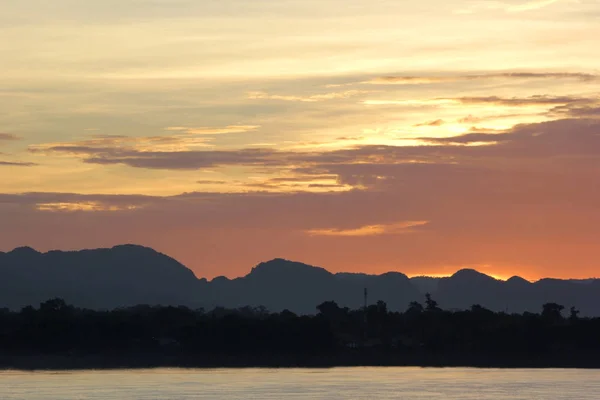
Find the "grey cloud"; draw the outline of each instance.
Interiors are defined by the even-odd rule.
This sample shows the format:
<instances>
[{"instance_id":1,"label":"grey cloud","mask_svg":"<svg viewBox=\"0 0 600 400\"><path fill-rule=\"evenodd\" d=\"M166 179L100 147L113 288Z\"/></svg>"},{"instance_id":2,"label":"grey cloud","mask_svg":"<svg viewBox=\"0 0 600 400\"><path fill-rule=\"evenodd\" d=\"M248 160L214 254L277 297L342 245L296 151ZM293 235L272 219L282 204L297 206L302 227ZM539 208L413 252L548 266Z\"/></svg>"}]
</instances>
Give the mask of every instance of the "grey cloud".
<instances>
[{"instance_id":1,"label":"grey cloud","mask_svg":"<svg viewBox=\"0 0 600 400\"><path fill-rule=\"evenodd\" d=\"M499 97L495 96L477 97L461 97L453 99L465 104L491 104L511 106L547 105L572 104L587 104L594 103L599 100L592 98L586 98L566 96L555 96L535 95L535 96L520 98L516 97L512 98Z\"/></svg>"},{"instance_id":2,"label":"grey cloud","mask_svg":"<svg viewBox=\"0 0 600 400\"><path fill-rule=\"evenodd\" d=\"M424 137L418 139L425 142L439 144L468 144L480 142L499 142L507 140L510 140L510 136L506 134L475 133L471 133L458 136L448 137Z\"/></svg>"},{"instance_id":3,"label":"grey cloud","mask_svg":"<svg viewBox=\"0 0 600 400\"><path fill-rule=\"evenodd\" d=\"M26 167L31 167L39 165L40 164L29 162L17 162L1 161L0 159L0 166L7 166Z\"/></svg>"},{"instance_id":4,"label":"grey cloud","mask_svg":"<svg viewBox=\"0 0 600 400\"><path fill-rule=\"evenodd\" d=\"M309 184L308 187L311 188L340 188L344 187L344 185L336 184Z\"/></svg>"},{"instance_id":5,"label":"grey cloud","mask_svg":"<svg viewBox=\"0 0 600 400\"><path fill-rule=\"evenodd\" d=\"M27 192L29 193L9 194L4 194L0 193L0 204L7 204L32 207L42 204L75 203L84 202L90 202L113 205L141 205L158 201L163 198L151 196L137 195L109 195L95 194L91 195L71 193L43 192Z\"/></svg>"},{"instance_id":6,"label":"grey cloud","mask_svg":"<svg viewBox=\"0 0 600 400\"><path fill-rule=\"evenodd\" d=\"M500 78L504 78L511 79L509 78L522 79L577 79L586 82L598 80L600 76L596 74L589 73L569 72L557 72L553 73L547 72L508 72L504 73L496 73L482 74L466 75L465 78L469 80L474 80Z\"/></svg>"},{"instance_id":7,"label":"grey cloud","mask_svg":"<svg viewBox=\"0 0 600 400\"><path fill-rule=\"evenodd\" d=\"M462 123L471 123L471 124L479 122L483 119L482 118L473 116L474 115L469 115L465 117L458 120L457 122Z\"/></svg>"},{"instance_id":8,"label":"grey cloud","mask_svg":"<svg viewBox=\"0 0 600 400\"><path fill-rule=\"evenodd\" d=\"M275 177L268 180L271 182L303 182L315 180L324 180L335 179L337 176L329 174L331 175L300 175L285 177Z\"/></svg>"},{"instance_id":9,"label":"grey cloud","mask_svg":"<svg viewBox=\"0 0 600 400\"><path fill-rule=\"evenodd\" d=\"M228 151L175 151L171 152L143 151L111 147L102 147L67 145L45 147L43 150L37 149L30 149L33 153L46 152L69 153L83 156L86 163L107 165L120 164L138 168L157 169L190 170L202 169L225 165L268 166L278 166L287 161L282 156L286 154L270 149L262 149L256 148Z\"/></svg>"},{"instance_id":10,"label":"grey cloud","mask_svg":"<svg viewBox=\"0 0 600 400\"><path fill-rule=\"evenodd\" d=\"M336 140L343 141L359 141L365 139L365 137L361 136L350 137L348 136L342 136L344 137L340 137L336 138Z\"/></svg>"},{"instance_id":11,"label":"grey cloud","mask_svg":"<svg viewBox=\"0 0 600 400\"><path fill-rule=\"evenodd\" d=\"M555 116L563 118L584 118L593 119L600 118L600 98L595 102L583 104L567 104L559 105L551 109L548 113L549 116Z\"/></svg>"},{"instance_id":12,"label":"grey cloud","mask_svg":"<svg viewBox=\"0 0 600 400\"><path fill-rule=\"evenodd\" d=\"M430 121L422 123L417 124L413 125L416 127L427 126L440 126L444 124L445 122L445 121L441 119L437 119L437 120Z\"/></svg>"},{"instance_id":13,"label":"grey cloud","mask_svg":"<svg viewBox=\"0 0 600 400\"><path fill-rule=\"evenodd\" d=\"M590 73L568 72L557 72L553 73L541 72L505 72L503 73L489 73L448 76L385 76L377 77L362 83L375 84L384 84L417 85L443 83L465 81L500 79L572 79L584 82L600 81L600 75Z\"/></svg>"},{"instance_id":14,"label":"grey cloud","mask_svg":"<svg viewBox=\"0 0 600 400\"><path fill-rule=\"evenodd\" d=\"M597 182L600 171L600 121L567 119L539 124L521 125L504 133L476 136L469 134L452 138L454 142L472 143L494 139L495 144L484 146L461 146L442 144L412 147L376 146L358 146L350 149L316 153L270 153L270 157L292 162L284 167L293 176L336 176L338 184L362 185L362 190L280 193L187 193L173 197L119 196L37 193L18 195L0 195L0 210L3 222L0 226L0 241L10 247L22 244L50 246L95 246L101 241L132 241L164 248L198 271L204 271L211 266L242 264L240 253L248 260L282 254L291 257L324 257L318 260L341 268L350 261L373 265L394 260L400 266L422 266L463 265L467 263L492 263L498 265L538 266L540 274L552 274L554 268L576 265L587 273L596 271L597 238L600 233L600 186ZM300 234L307 229L351 229L358 226L391 223L395 221L432 221L424 233L392 241L363 239L364 246L349 246L344 238L321 241ZM98 202L119 208L134 204L141 207L112 213L63 214L37 210L38 203ZM207 250L198 253L196 243L208 243ZM424 161L415 164L410 159L419 157ZM227 162L236 162L231 153ZM218 233L226 228L226 236Z\"/></svg>"},{"instance_id":15,"label":"grey cloud","mask_svg":"<svg viewBox=\"0 0 600 400\"><path fill-rule=\"evenodd\" d=\"M355 163L368 164L435 163L482 163L501 160L537 160L555 156L566 157L591 157L600 154L600 122L592 120L567 119L535 124L519 125L508 131L494 133L482 132L473 133L447 138L420 138L424 141L434 145L420 146L365 145L330 151L297 152L255 148L225 151L207 150L162 152L104 147L100 148L87 146L63 146L49 147L44 151L73 153L82 156L85 162L97 164L122 164L137 168L183 170L194 170L232 165L260 168L266 171L275 168L279 169L291 166L295 168L304 168L320 175L332 174L328 169L334 165ZM473 144L477 142L486 142L487 146L456 146Z\"/></svg>"},{"instance_id":16,"label":"grey cloud","mask_svg":"<svg viewBox=\"0 0 600 400\"><path fill-rule=\"evenodd\" d=\"M20 138L15 135L7 133L4 133L0 132L0 141L11 141L20 140Z\"/></svg>"},{"instance_id":17,"label":"grey cloud","mask_svg":"<svg viewBox=\"0 0 600 400\"><path fill-rule=\"evenodd\" d=\"M213 184L220 185L228 183L226 182L228 181L218 180L199 180L195 183L202 184Z\"/></svg>"}]
</instances>

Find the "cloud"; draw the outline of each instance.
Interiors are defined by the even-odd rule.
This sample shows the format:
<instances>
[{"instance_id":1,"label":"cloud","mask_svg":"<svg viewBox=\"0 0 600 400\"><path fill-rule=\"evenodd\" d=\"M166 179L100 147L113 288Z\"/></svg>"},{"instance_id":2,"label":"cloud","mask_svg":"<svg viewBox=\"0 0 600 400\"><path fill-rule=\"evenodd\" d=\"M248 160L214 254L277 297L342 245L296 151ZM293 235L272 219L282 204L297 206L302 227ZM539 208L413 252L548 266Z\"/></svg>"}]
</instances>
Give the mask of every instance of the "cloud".
<instances>
[{"instance_id":1,"label":"cloud","mask_svg":"<svg viewBox=\"0 0 600 400\"><path fill-rule=\"evenodd\" d=\"M7 133L4 133L0 132L0 141L13 141L20 140L20 138L15 135Z\"/></svg>"},{"instance_id":2,"label":"cloud","mask_svg":"<svg viewBox=\"0 0 600 400\"><path fill-rule=\"evenodd\" d=\"M376 85L421 85L445 83L464 81L476 81L501 79L510 80L555 79L567 79L578 80L584 82L600 81L600 76L596 74L576 72L490 72L492 73L442 76L382 76L373 78L361 83Z\"/></svg>"},{"instance_id":3,"label":"cloud","mask_svg":"<svg viewBox=\"0 0 600 400\"><path fill-rule=\"evenodd\" d=\"M174 170L198 170L228 166L235 166L256 168L266 173L292 170L301 173L324 175L334 174L337 166L348 164L360 164L364 166L425 163L483 163L501 159L534 159L558 156L585 157L600 152L599 122L591 120L577 120L567 119L538 124L519 125L512 129L492 133L478 132L446 138L420 138L423 144L435 144L427 146L401 145L359 145L337 150L305 151L280 151L275 149L247 148L228 150L204 150L162 151L104 146L91 146L77 143L42 146L43 151L48 153L71 154L80 157L87 163L106 165L120 164L136 168ZM497 102L502 100L485 98L485 101ZM488 146L472 146L482 141ZM509 99L521 104L524 99ZM531 101L555 101L546 99L535 99ZM37 147L34 152L42 151ZM455 146L459 144L469 146Z\"/></svg>"},{"instance_id":4,"label":"cloud","mask_svg":"<svg viewBox=\"0 0 600 400\"><path fill-rule=\"evenodd\" d=\"M373 91L357 90L349 90L347 91L326 93L322 94L315 94L306 96L288 95L279 95L258 91L248 93L248 98L258 100L275 100L297 102L318 102L339 99L345 99L372 92Z\"/></svg>"},{"instance_id":5,"label":"cloud","mask_svg":"<svg viewBox=\"0 0 600 400\"><path fill-rule=\"evenodd\" d=\"M344 136L340 137L337 137L336 140L339 141L360 141L365 139L365 137L361 136Z\"/></svg>"},{"instance_id":6,"label":"cloud","mask_svg":"<svg viewBox=\"0 0 600 400\"><path fill-rule=\"evenodd\" d=\"M326 180L330 181L336 179L336 175L299 175L282 177L278 177L270 178L268 182L275 182L273 183L282 182L300 182L304 183L319 180Z\"/></svg>"},{"instance_id":7,"label":"cloud","mask_svg":"<svg viewBox=\"0 0 600 400\"><path fill-rule=\"evenodd\" d=\"M464 145L476 143L492 143L496 144L502 141L510 140L512 138L508 135L504 134L497 134L484 133L480 132L478 133L470 133L457 136L447 137L438 137L420 138L418 139L428 143L439 144L464 144Z\"/></svg>"},{"instance_id":8,"label":"cloud","mask_svg":"<svg viewBox=\"0 0 600 400\"><path fill-rule=\"evenodd\" d=\"M146 153L158 154L162 152L183 152L190 149L212 147L211 136L232 133L252 132L260 127L256 125L231 125L223 127L202 127L198 128L184 127L169 127L165 130L176 133L171 135L149 136L99 135L95 135L88 139L72 142L53 143L33 145L28 148L29 152L46 154L50 153L78 155L85 157L95 155L97 159L86 159L87 163L110 164L109 155L126 157L132 155Z\"/></svg>"},{"instance_id":9,"label":"cloud","mask_svg":"<svg viewBox=\"0 0 600 400\"><path fill-rule=\"evenodd\" d=\"M346 185L336 184L320 184L314 183L307 186L310 188L330 189L339 188L344 188L345 186Z\"/></svg>"},{"instance_id":10,"label":"cloud","mask_svg":"<svg viewBox=\"0 0 600 400\"><path fill-rule=\"evenodd\" d=\"M464 124L474 124L479 122L483 119L482 118L473 116L474 115L469 115L466 117L461 118L456 122Z\"/></svg>"},{"instance_id":11,"label":"cloud","mask_svg":"<svg viewBox=\"0 0 600 400\"><path fill-rule=\"evenodd\" d=\"M544 8L558 2L559 0L534 0L528 1L516 0L517 4L511 4L506 1L502 2L498 1L488 1L486 2L476 1L469 7L462 9L455 10L455 14L471 14L477 11L485 10L496 11L502 11L510 13L514 13L530 11Z\"/></svg>"},{"instance_id":12,"label":"cloud","mask_svg":"<svg viewBox=\"0 0 600 400\"><path fill-rule=\"evenodd\" d=\"M90 201L84 202L69 202L47 203L41 203L37 204L37 209L41 211L60 212L110 212L132 210L138 208L138 206L132 205L111 205L100 202Z\"/></svg>"},{"instance_id":13,"label":"cloud","mask_svg":"<svg viewBox=\"0 0 600 400\"><path fill-rule=\"evenodd\" d=\"M0 194L0 205L16 205L44 212L102 212L131 211L139 209L151 204L160 204L166 199L158 197L135 195L106 195L98 194L86 195L73 193L29 192L31 193L11 194Z\"/></svg>"},{"instance_id":14,"label":"cloud","mask_svg":"<svg viewBox=\"0 0 600 400\"><path fill-rule=\"evenodd\" d=\"M238 150L224 151L166 151L162 152L126 150L102 149L79 147L65 147L51 148L50 151L61 151L84 155L86 163L104 165L121 164L136 168L173 170L200 170L229 165L243 166L272 167L282 166L288 164L287 157L288 153L268 149L252 148Z\"/></svg>"},{"instance_id":15,"label":"cloud","mask_svg":"<svg viewBox=\"0 0 600 400\"><path fill-rule=\"evenodd\" d=\"M311 236L342 236L351 237L368 236L391 235L401 234L413 232L412 228L423 226L429 223L429 221L405 221L397 223L387 224L368 225L352 229L340 229L336 228L320 229L312 229L305 232Z\"/></svg>"},{"instance_id":16,"label":"cloud","mask_svg":"<svg viewBox=\"0 0 600 400\"><path fill-rule=\"evenodd\" d=\"M382 272L393 269L409 273L429 271L448 265L491 264L496 267L495 273L511 275L516 265L534 265L527 271L532 276L574 275L572 265L578 265L577 274L585 275L597 272L597 238L600 234L600 186L596 184L600 171L600 120L565 119L543 123L520 125L500 133L483 132L456 136L446 141L469 143L487 141L488 146L458 146L442 142L428 146L360 146L334 151L270 155L284 158L287 162L262 178L298 178L283 184L332 184L361 186L352 190L321 189L311 192L299 187L291 193L274 193L270 189L232 193L197 192L168 197L88 195L52 193L0 194L0 242L6 249L26 244L42 248L94 247L129 242L149 245L176 257L203 276L226 274L234 276L247 272L250 264L279 255L338 270L351 269ZM119 211L76 211L40 209L55 203L85 204L91 201ZM375 225L392 226L400 221L432 221L424 227L398 228L399 232L413 229L414 234L380 234L383 228L363 228ZM204 251L198 252L197 243L205 243ZM309 231L321 232L326 235L309 235ZM350 237L356 245L348 246Z\"/></svg>"},{"instance_id":17,"label":"cloud","mask_svg":"<svg viewBox=\"0 0 600 400\"><path fill-rule=\"evenodd\" d=\"M397 99L365 100L362 103L366 105L399 106L420 106L455 107L463 105L491 105L509 107L541 107L567 105L571 107L577 106L582 107L582 106L598 104L600 102L600 98L592 97L558 96L536 95L526 97L510 97L488 96L469 96L450 98L414 99L395 100Z\"/></svg>"},{"instance_id":18,"label":"cloud","mask_svg":"<svg viewBox=\"0 0 600 400\"><path fill-rule=\"evenodd\" d=\"M428 77L406 76L384 76L380 77L377 77L367 81L361 82L367 84L380 85L378 84L387 85L417 85L438 83L449 82L454 82L462 79L458 77Z\"/></svg>"},{"instance_id":19,"label":"cloud","mask_svg":"<svg viewBox=\"0 0 600 400\"><path fill-rule=\"evenodd\" d=\"M522 12L534 10L543 8L551 5L558 2L560 0L537 0L533 1L530 1L522 4L510 6L505 9L509 12Z\"/></svg>"},{"instance_id":20,"label":"cloud","mask_svg":"<svg viewBox=\"0 0 600 400\"><path fill-rule=\"evenodd\" d=\"M547 112L550 117L566 118L591 119L596 119L600 118L600 98L596 102L584 103L578 103L566 104L558 105Z\"/></svg>"},{"instance_id":21,"label":"cloud","mask_svg":"<svg viewBox=\"0 0 600 400\"><path fill-rule=\"evenodd\" d=\"M448 98L439 98L435 99L417 99L395 100L364 100L361 104L370 105L388 105L411 106L426 106L430 105L435 106L452 105L456 105L461 103L460 99Z\"/></svg>"},{"instance_id":22,"label":"cloud","mask_svg":"<svg viewBox=\"0 0 600 400\"><path fill-rule=\"evenodd\" d=\"M441 119L437 119L437 120L430 121L422 123L417 124L413 125L416 127L431 126L440 126L444 124L445 122L445 121Z\"/></svg>"},{"instance_id":23,"label":"cloud","mask_svg":"<svg viewBox=\"0 0 600 400\"><path fill-rule=\"evenodd\" d=\"M470 97L461 97L453 99L463 104L490 104L506 106L529 106L567 104L587 104L597 102L598 98L587 98L567 96L557 96L536 95L528 97L514 97L510 98L494 96Z\"/></svg>"},{"instance_id":24,"label":"cloud","mask_svg":"<svg viewBox=\"0 0 600 400\"><path fill-rule=\"evenodd\" d=\"M203 185L222 185L227 183L227 181L221 180L198 180L196 183Z\"/></svg>"},{"instance_id":25,"label":"cloud","mask_svg":"<svg viewBox=\"0 0 600 400\"><path fill-rule=\"evenodd\" d=\"M0 167L2 166L6 166L25 167L31 167L39 165L39 164L31 162L17 162L1 161L0 159Z\"/></svg>"},{"instance_id":26,"label":"cloud","mask_svg":"<svg viewBox=\"0 0 600 400\"><path fill-rule=\"evenodd\" d=\"M201 127L197 128L185 127L167 127L166 130L169 131L180 131L190 135L217 135L235 133L242 133L251 132L256 130L261 127L258 125L229 125L231 126L219 127Z\"/></svg>"},{"instance_id":27,"label":"cloud","mask_svg":"<svg viewBox=\"0 0 600 400\"><path fill-rule=\"evenodd\" d=\"M144 136L140 137L116 135L96 135L89 139L73 142L53 143L34 145L28 147L29 152L46 154L50 153L61 154L81 155L86 154L106 154L110 153L121 154L157 151L179 151L191 148L204 147L210 147L210 138L185 133L168 136Z\"/></svg>"},{"instance_id":28,"label":"cloud","mask_svg":"<svg viewBox=\"0 0 600 400\"><path fill-rule=\"evenodd\" d=\"M237 182L240 187L248 188L261 189L272 191L297 192L301 192L313 189L317 191L323 191L320 189L325 189L348 190L350 187L339 182L337 175L333 174L326 175L312 174L303 174L299 173L294 175L266 178L260 181L239 181Z\"/></svg>"}]
</instances>

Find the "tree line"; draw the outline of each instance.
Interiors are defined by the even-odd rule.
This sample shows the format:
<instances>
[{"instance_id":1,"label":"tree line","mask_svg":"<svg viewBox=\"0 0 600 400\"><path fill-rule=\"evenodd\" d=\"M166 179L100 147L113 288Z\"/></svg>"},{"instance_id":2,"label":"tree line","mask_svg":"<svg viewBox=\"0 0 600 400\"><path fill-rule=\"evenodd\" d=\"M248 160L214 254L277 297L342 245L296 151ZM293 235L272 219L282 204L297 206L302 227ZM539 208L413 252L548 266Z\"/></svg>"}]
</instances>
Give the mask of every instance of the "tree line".
<instances>
[{"instance_id":1,"label":"tree line","mask_svg":"<svg viewBox=\"0 0 600 400\"><path fill-rule=\"evenodd\" d=\"M485 366L598 366L600 358L600 318L581 318L577 310L554 303L543 304L539 313L512 314L492 311L476 304L468 310L443 310L429 294L422 302L411 302L405 312L390 312L385 302L380 301L365 308L352 310L328 301L316 306L316 315L297 315L289 311L271 313L263 307L245 307L237 309L216 308L211 310L143 305L106 311L76 308L59 299L48 300L37 307L28 306L19 311L0 309L0 363L6 364L19 357L56 356L82 358L98 356L115 359L148 359L150 363L163 364L166 360L175 365L228 365L237 363L251 365L273 364L278 365L462 365Z\"/></svg>"}]
</instances>

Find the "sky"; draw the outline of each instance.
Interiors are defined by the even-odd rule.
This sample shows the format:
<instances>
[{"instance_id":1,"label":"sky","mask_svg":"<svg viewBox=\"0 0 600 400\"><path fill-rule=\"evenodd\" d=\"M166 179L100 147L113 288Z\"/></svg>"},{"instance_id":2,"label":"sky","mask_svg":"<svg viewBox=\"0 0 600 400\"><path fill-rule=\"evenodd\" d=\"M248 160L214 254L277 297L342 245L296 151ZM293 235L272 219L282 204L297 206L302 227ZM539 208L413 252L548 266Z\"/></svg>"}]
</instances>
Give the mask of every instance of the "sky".
<instances>
[{"instance_id":1,"label":"sky","mask_svg":"<svg viewBox=\"0 0 600 400\"><path fill-rule=\"evenodd\" d=\"M532 280L544 277L579 278L600 276L600 59L598 52L600 4L597 0L427 0L416 2L373 0L19 0L0 3L0 252L27 245L42 251L105 247L128 242L145 245L174 257L202 277L245 275L256 263L279 257L321 266L333 271L380 273L393 270L412 275L445 275L467 267L502 278L519 275Z\"/></svg>"}]
</instances>

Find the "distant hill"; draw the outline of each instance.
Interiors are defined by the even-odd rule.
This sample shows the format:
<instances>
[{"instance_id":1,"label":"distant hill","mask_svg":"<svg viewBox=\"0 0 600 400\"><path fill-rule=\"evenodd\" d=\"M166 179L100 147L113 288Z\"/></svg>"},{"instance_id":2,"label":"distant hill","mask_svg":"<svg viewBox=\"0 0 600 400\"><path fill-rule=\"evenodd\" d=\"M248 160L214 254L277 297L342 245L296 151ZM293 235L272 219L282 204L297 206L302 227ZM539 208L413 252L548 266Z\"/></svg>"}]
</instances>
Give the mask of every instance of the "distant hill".
<instances>
[{"instance_id":1,"label":"distant hill","mask_svg":"<svg viewBox=\"0 0 600 400\"><path fill-rule=\"evenodd\" d=\"M573 305L581 311L581 315L594 316L600 316L600 280L594 279L576 280L543 279L536 282L530 282L518 276L512 277L506 281L499 280L474 270L466 269L457 272L450 277L436 278L427 278L427 287L435 290L428 290L441 307L447 309L468 309L471 305L478 304L494 311L504 311L510 313L539 312L542 304L552 302L564 305L567 310ZM417 280L416 285L421 288L425 287L423 283Z\"/></svg>"},{"instance_id":2,"label":"distant hill","mask_svg":"<svg viewBox=\"0 0 600 400\"><path fill-rule=\"evenodd\" d=\"M391 310L404 311L410 301L422 301L425 293L430 293L443 309L463 309L477 304L495 311L521 312L525 311L538 312L544 303L553 302L580 309L583 315L600 315L600 280L567 280L545 279L533 283L516 276L503 282L473 270L462 270L447 278L416 277L410 279L402 273L394 272L378 275L343 273L334 274L322 268L282 259L276 259L256 265L246 276L234 279L219 277L210 281L199 279L187 268L172 258L144 246L124 245L107 249L85 250L69 252L57 251L42 253L27 247L19 248L7 253L0 252L0 306L15 309L28 305L34 305L53 297L60 297L77 306L98 309L107 309L140 304L161 305L183 305L194 308L261 306L276 312L286 309L298 313L306 314L315 313L315 306L325 301L336 301L341 307L357 308L363 305L363 289L367 287L369 304L383 299Z\"/></svg>"},{"instance_id":3,"label":"distant hill","mask_svg":"<svg viewBox=\"0 0 600 400\"><path fill-rule=\"evenodd\" d=\"M363 291L366 286L371 300L383 299L392 308L403 309L407 303L422 296L403 273L391 273L380 275L352 274L343 273L333 274L322 268L281 259L277 259L257 265L246 277L230 280L223 277L215 279L207 285L208 294L205 298L211 306L240 307L248 305L253 306L264 306L273 311L280 311L287 309L297 313L314 313L317 305L325 301L336 301L341 307L357 308L363 305Z\"/></svg>"},{"instance_id":4,"label":"distant hill","mask_svg":"<svg viewBox=\"0 0 600 400\"><path fill-rule=\"evenodd\" d=\"M69 252L57 251L42 253L28 247L18 248L8 253L0 253L0 307L18 308L27 305L35 305L51 297L60 297L77 306L92 308L109 308L146 303L155 304L181 304L194 305L199 283L192 271L170 257L145 247L130 245L124 245L106 249L86 250Z\"/></svg>"}]
</instances>

